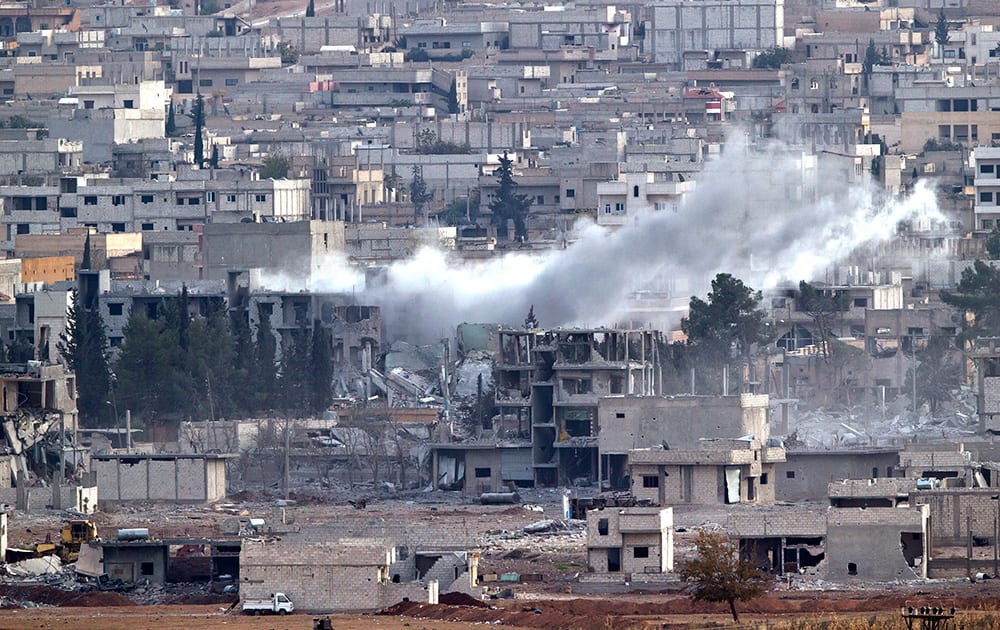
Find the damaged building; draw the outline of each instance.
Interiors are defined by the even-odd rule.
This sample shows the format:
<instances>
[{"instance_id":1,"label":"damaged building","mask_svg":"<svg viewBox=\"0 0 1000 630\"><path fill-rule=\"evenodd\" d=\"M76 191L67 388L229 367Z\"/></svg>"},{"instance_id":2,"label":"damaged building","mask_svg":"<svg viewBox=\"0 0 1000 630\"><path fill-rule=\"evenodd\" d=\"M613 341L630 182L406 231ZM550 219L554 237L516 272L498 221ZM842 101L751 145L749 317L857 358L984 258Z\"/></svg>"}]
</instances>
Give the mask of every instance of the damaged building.
<instances>
[{"instance_id":1,"label":"damaged building","mask_svg":"<svg viewBox=\"0 0 1000 630\"><path fill-rule=\"evenodd\" d=\"M473 439L431 445L435 488L463 489L468 495L511 487L554 487L559 485L596 484L600 476L598 407L602 397L614 395L652 396L657 392L659 331L644 329L571 329L544 330L499 329L495 367L495 404L498 412L489 426Z\"/></svg>"},{"instance_id":2,"label":"damaged building","mask_svg":"<svg viewBox=\"0 0 1000 630\"><path fill-rule=\"evenodd\" d=\"M980 431L993 434L1000 433L1000 337L981 337L976 339L974 346L970 349L969 354L973 361L976 368L976 378L974 387L977 400L977 411L980 423Z\"/></svg>"},{"instance_id":3,"label":"damaged building","mask_svg":"<svg viewBox=\"0 0 1000 630\"><path fill-rule=\"evenodd\" d=\"M807 573L838 581L895 581L928 578L930 510L925 506L912 507L832 508L821 511L797 508L751 512L745 511L729 514L727 530L738 542L742 554L776 575Z\"/></svg>"},{"instance_id":4,"label":"damaged building","mask_svg":"<svg viewBox=\"0 0 1000 630\"><path fill-rule=\"evenodd\" d=\"M768 445L770 438L769 396L765 395L741 394L724 396L612 396L599 400L598 417L599 430L598 443L600 452L599 467L602 487L621 490L629 488L628 455L632 449L659 448L674 450L695 451L704 447L703 439L734 439L749 436L760 445ZM774 478L770 465L762 471L768 481ZM784 459L774 450L772 463Z\"/></svg>"},{"instance_id":5,"label":"damaged building","mask_svg":"<svg viewBox=\"0 0 1000 630\"><path fill-rule=\"evenodd\" d=\"M20 487L29 484L31 475L47 480L57 471L62 461L69 460L71 468L77 462L73 446L72 433L77 425L76 386L74 374L58 364L46 364L39 361L30 361L23 364L0 364L0 411L2 415L4 444L12 455L11 472L15 484Z\"/></svg>"},{"instance_id":6,"label":"damaged building","mask_svg":"<svg viewBox=\"0 0 1000 630\"><path fill-rule=\"evenodd\" d=\"M651 448L630 450L628 454L628 466L632 492L638 500L663 506L680 503L699 504L774 503L774 463L784 459L784 449L780 447L769 447L752 437L737 439L705 439L695 449Z\"/></svg>"},{"instance_id":7,"label":"damaged building","mask_svg":"<svg viewBox=\"0 0 1000 630\"><path fill-rule=\"evenodd\" d=\"M478 597L478 554L474 550L475 534L456 522L418 528L409 523L373 518L343 518L333 522L302 527L298 533L286 533L281 540L245 540L240 556L241 598L266 597L275 592L284 592L294 602L297 609L321 612L364 611L387 607L405 599L436 603L438 593L461 592Z\"/></svg>"},{"instance_id":8,"label":"damaged building","mask_svg":"<svg viewBox=\"0 0 1000 630\"><path fill-rule=\"evenodd\" d=\"M580 477L590 483L598 481L598 407L601 397L616 395L652 396L657 393L659 331L640 329L562 329L549 331L501 330L499 336L500 356L497 364L496 403L500 410L499 424L495 428L499 435L512 435L531 441L531 462L536 486L568 485Z\"/></svg>"},{"instance_id":9,"label":"damaged building","mask_svg":"<svg viewBox=\"0 0 1000 630\"><path fill-rule=\"evenodd\" d=\"M665 573L673 571L673 508L639 507L616 508L610 507L586 511L588 568L597 573L618 573L638 576Z\"/></svg>"}]
</instances>

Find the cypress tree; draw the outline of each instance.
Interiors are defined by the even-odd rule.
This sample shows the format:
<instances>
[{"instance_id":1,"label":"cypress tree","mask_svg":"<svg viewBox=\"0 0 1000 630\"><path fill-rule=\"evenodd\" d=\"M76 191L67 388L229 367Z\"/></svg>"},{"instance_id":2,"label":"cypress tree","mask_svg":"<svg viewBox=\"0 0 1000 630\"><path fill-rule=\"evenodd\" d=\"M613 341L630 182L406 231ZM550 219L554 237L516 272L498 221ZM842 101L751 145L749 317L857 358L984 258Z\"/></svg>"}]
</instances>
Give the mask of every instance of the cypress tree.
<instances>
[{"instance_id":1,"label":"cypress tree","mask_svg":"<svg viewBox=\"0 0 1000 630\"><path fill-rule=\"evenodd\" d=\"M75 290L72 295L72 302L67 313L66 331L60 334L60 339L57 348L69 368L75 373L78 393L78 408L82 421L91 426L100 426L100 421L106 414L106 408L110 393L111 383L109 363L109 347L104 323L97 309L86 309Z\"/></svg>"},{"instance_id":2,"label":"cypress tree","mask_svg":"<svg viewBox=\"0 0 1000 630\"><path fill-rule=\"evenodd\" d=\"M195 137L194 138L194 163L200 168L204 163L204 140L203 136L204 130L204 102L203 97L199 91L194 108Z\"/></svg>"},{"instance_id":3,"label":"cypress tree","mask_svg":"<svg viewBox=\"0 0 1000 630\"><path fill-rule=\"evenodd\" d=\"M168 108L167 117L165 125L165 132L167 136L172 136L176 131L176 126L175 111L173 102L171 101Z\"/></svg>"}]
</instances>

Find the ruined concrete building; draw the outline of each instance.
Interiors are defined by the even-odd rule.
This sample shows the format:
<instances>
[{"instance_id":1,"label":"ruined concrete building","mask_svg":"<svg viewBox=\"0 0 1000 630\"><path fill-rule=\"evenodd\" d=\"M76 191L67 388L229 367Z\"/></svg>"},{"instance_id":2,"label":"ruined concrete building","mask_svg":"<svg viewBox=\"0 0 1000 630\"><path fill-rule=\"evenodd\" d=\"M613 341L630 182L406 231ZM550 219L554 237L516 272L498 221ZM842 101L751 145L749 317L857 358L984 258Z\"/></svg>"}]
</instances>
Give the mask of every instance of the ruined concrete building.
<instances>
[{"instance_id":1,"label":"ruined concrete building","mask_svg":"<svg viewBox=\"0 0 1000 630\"><path fill-rule=\"evenodd\" d=\"M766 395L741 394L729 396L610 396L600 399L598 414L599 477L602 487L617 490L631 490L636 497L656 505L692 504L773 503L775 499L775 464L785 461L785 449L770 437L770 398Z\"/></svg>"},{"instance_id":2,"label":"ruined concrete building","mask_svg":"<svg viewBox=\"0 0 1000 630\"><path fill-rule=\"evenodd\" d=\"M1000 338L996 337L976 339L974 347L970 349L969 355L973 360L976 367L976 378L975 389L977 397L977 411L980 422L980 431L992 433L1000 433Z\"/></svg>"},{"instance_id":3,"label":"ruined concrete building","mask_svg":"<svg viewBox=\"0 0 1000 630\"><path fill-rule=\"evenodd\" d=\"M909 580L928 577L930 554L930 510L925 506L906 507L835 508L819 511L797 508L763 511L742 511L728 515L727 530L738 541L742 554L776 575L808 573L839 581L867 580L884 581Z\"/></svg>"},{"instance_id":4,"label":"ruined concrete building","mask_svg":"<svg viewBox=\"0 0 1000 630\"><path fill-rule=\"evenodd\" d=\"M586 515L587 529L588 566L596 573L619 573L636 576L665 573L673 570L673 508L626 507L589 510Z\"/></svg>"},{"instance_id":5,"label":"ruined concrete building","mask_svg":"<svg viewBox=\"0 0 1000 630\"><path fill-rule=\"evenodd\" d=\"M37 475L48 478L66 444L58 444L60 423L71 432L76 425L76 376L61 365L47 365L35 360L24 364L0 364L0 412L2 416L4 445L13 453L12 472L16 483L21 487L28 476L29 468ZM50 448L37 448L47 443Z\"/></svg>"},{"instance_id":6,"label":"ruined concrete building","mask_svg":"<svg viewBox=\"0 0 1000 630\"><path fill-rule=\"evenodd\" d=\"M500 330L500 356L497 365L496 402L500 410L499 424L495 428L499 436L526 438L531 442L531 463L535 486L552 486L583 478L592 482L598 480L598 408L601 397L615 395L654 396L658 389L658 348L660 333L652 330L565 329L551 331L529 330Z\"/></svg>"},{"instance_id":7,"label":"ruined concrete building","mask_svg":"<svg viewBox=\"0 0 1000 630\"><path fill-rule=\"evenodd\" d=\"M658 390L658 331L639 329L600 329L517 330L501 329L498 334L499 351L495 365L495 401L499 414L480 439L433 445L432 477L437 488L462 488L469 495L500 490L513 484L524 487L550 487L578 482L595 483L599 480L598 409L600 398L611 395L653 396Z\"/></svg>"}]
</instances>

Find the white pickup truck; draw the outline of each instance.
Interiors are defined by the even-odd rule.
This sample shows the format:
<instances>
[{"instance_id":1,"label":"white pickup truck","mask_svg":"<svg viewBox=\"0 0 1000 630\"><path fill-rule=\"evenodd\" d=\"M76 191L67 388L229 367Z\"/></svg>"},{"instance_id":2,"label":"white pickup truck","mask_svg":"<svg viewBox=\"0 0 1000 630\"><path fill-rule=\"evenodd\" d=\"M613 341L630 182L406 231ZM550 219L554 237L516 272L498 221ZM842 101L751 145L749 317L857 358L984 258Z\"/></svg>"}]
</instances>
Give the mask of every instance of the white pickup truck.
<instances>
[{"instance_id":1,"label":"white pickup truck","mask_svg":"<svg viewBox=\"0 0 1000 630\"><path fill-rule=\"evenodd\" d=\"M242 602L242 611L246 614L256 614L273 613L281 615L292 613L295 607L292 602L284 593L273 593L270 598L264 599L247 599Z\"/></svg>"}]
</instances>

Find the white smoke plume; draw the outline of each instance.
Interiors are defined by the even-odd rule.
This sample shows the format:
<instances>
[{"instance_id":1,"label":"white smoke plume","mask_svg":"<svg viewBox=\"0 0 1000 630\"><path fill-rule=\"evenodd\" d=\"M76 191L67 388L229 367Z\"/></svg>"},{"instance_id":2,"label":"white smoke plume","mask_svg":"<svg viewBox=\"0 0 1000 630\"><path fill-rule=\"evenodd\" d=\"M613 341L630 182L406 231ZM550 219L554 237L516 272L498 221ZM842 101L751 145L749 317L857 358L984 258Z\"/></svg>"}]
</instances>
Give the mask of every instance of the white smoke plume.
<instances>
[{"instance_id":1,"label":"white smoke plume","mask_svg":"<svg viewBox=\"0 0 1000 630\"><path fill-rule=\"evenodd\" d=\"M434 340L453 334L455 324L463 322L490 322L519 325L532 305L542 326L611 325L622 318L627 297L654 277L678 279L695 294L705 295L710 278L719 271L732 273L757 289L766 289L781 281L814 280L858 248L891 239L902 221L941 219L932 190L919 185L908 197L878 203L872 189L848 186L843 172L823 172L826 162L821 160L816 190L801 192L802 153L776 144L750 151L743 140L728 142L720 156L706 164L695 189L678 211L644 213L615 231L588 224L577 229L568 248L532 254L513 252L482 262L461 262L447 253L427 247L389 267L382 282L358 295L365 303L381 305L389 338L404 336L419 340ZM364 284L364 272L350 268L342 258L332 258L308 282L312 291L358 291Z\"/></svg>"}]
</instances>

